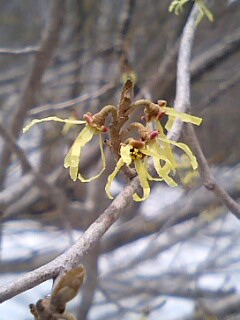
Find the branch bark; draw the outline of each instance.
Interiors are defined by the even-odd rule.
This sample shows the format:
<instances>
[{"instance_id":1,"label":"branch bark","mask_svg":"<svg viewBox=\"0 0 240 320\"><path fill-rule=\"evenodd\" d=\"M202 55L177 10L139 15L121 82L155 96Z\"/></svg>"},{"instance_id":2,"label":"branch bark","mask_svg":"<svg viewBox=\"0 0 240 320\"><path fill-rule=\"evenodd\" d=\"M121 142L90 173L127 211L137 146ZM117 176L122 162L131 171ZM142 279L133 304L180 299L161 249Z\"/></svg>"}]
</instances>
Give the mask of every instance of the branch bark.
<instances>
[{"instance_id":1,"label":"branch bark","mask_svg":"<svg viewBox=\"0 0 240 320\"><path fill-rule=\"evenodd\" d=\"M0 288L0 303L12 298L13 297L34 287L47 280L55 278L60 275L78 265L80 258L88 253L91 248L97 244L102 237L111 226L119 217L125 207L128 205L132 198L132 194L136 192L139 182L137 176L115 199L111 204L104 212L86 231L70 249L49 263L37 269L22 276L17 280L6 285Z\"/></svg>"}]
</instances>

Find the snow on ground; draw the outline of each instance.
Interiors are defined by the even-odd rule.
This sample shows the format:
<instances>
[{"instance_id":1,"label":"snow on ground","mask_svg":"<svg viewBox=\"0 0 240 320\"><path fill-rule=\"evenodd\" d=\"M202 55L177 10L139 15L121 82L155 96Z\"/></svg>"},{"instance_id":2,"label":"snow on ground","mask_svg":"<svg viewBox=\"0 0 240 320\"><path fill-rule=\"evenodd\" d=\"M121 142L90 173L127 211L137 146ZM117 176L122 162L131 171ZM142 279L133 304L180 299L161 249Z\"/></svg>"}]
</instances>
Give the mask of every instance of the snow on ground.
<instances>
[{"instance_id":1,"label":"snow on ground","mask_svg":"<svg viewBox=\"0 0 240 320\"><path fill-rule=\"evenodd\" d=\"M4 223L2 247L2 256L3 262L9 259L25 257L29 256L36 252L42 251L46 252L57 249L61 252L71 245L71 240L68 235L58 231L53 228L47 228L43 229L39 224L31 221L13 221ZM201 241L184 242L175 246L158 257L154 258L154 262L150 260L143 263L134 270L135 274L140 277L146 276L153 277L167 270L174 260L174 267L190 271L195 269L198 263L203 262L209 252L210 248L209 240L203 232L201 236ZM51 280L37 287L17 296L10 300L0 305L0 320L7 320L12 319L27 320L32 319L28 309L29 303L35 302L50 292L51 288ZM102 257L100 260L100 276L102 276L110 270L122 264L126 259L126 254L131 259L140 258L152 243L153 235L143 239L139 240ZM158 320L160 316L162 320L175 320L181 315L189 313L193 307L191 303L184 299L178 299L168 298L167 302L161 310L157 310L151 313L149 320ZM146 215L150 217L159 211L159 195L161 195L161 206L164 206L180 197L183 192L179 189L170 189L165 187L159 186L154 191L150 199L144 204L143 211ZM220 287L224 280L223 274L219 273L220 274L201 277L199 282L199 286L212 288L216 287ZM114 305L105 305L103 306L99 305L91 309L90 319L94 319L95 314L106 314L115 309ZM240 230L240 223L237 219L230 215L225 222L225 231ZM236 269L230 273L230 283L235 285L239 283L240 275L240 270ZM19 275L9 274L5 274L0 279L1 285L10 281L14 281ZM124 317L130 320L139 319L139 315L129 314ZM75 241L80 235L80 233L74 231L73 236ZM217 222L213 228L220 228L220 222Z\"/></svg>"}]
</instances>

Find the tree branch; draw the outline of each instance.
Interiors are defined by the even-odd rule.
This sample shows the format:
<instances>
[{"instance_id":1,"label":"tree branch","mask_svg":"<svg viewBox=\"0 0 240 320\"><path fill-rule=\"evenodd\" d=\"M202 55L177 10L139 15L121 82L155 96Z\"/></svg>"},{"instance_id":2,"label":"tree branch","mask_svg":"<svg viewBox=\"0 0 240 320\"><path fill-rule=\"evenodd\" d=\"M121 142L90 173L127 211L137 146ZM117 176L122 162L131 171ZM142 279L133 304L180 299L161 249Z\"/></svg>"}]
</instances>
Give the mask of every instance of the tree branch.
<instances>
[{"instance_id":1,"label":"tree branch","mask_svg":"<svg viewBox=\"0 0 240 320\"><path fill-rule=\"evenodd\" d=\"M177 72L176 95L174 105L175 109L180 112L186 112L190 107L190 64L192 48L196 27L196 20L198 16L199 12L197 7L198 6L194 5L186 24L184 28L180 44L177 66ZM178 118L174 123L172 129L168 134L168 138L172 140L178 140L181 132L182 126L182 121Z\"/></svg>"},{"instance_id":2,"label":"tree branch","mask_svg":"<svg viewBox=\"0 0 240 320\"><path fill-rule=\"evenodd\" d=\"M77 241L70 249L49 263L43 266L20 277L19 279L0 288L0 303L1 303L15 296L36 286L45 281L56 277L66 271L71 269L79 264L80 258L87 254L92 247L97 244L104 234L119 217L123 209L128 205L132 198L132 194L136 191L139 184L138 178L136 177L131 182L115 199L111 204Z\"/></svg>"},{"instance_id":3,"label":"tree branch","mask_svg":"<svg viewBox=\"0 0 240 320\"><path fill-rule=\"evenodd\" d=\"M213 192L230 211L240 220L240 207L238 203L217 183L213 176L209 167L206 159L201 148L195 133L194 129L191 125L187 124L184 128L184 137L187 142L193 151L197 159L199 166L200 171L200 175L202 179L203 184L205 188Z\"/></svg>"},{"instance_id":4,"label":"tree branch","mask_svg":"<svg viewBox=\"0 0 240 320\"><path fill-rule=\"evenodd\" d=\"M16 49L4 48L0 48L0 54L11 55L22 55L31 54L35 54L40 51L39 47L35 46L30 46L28 47Z\"/></svg>"},{"instance_id":5,"label":"tree branch","mask_svg":"<svg viewBox=\"0 0 240 320\"><path fill-rule=\"evenodd\" d=\"M177 72L177 77L175 105L175 109L178 111L184 112L190 108L190 57L194 33L196 26L197 8L194 6L184 29L182 39L180 45ZM240 207L215 181L206 160L196 136L193 126L188 123L185 127L185 139L195 154L199 164L201 178L202 178L204 186L209 190L213 191L214 193L231 212L240 220ZM181 132L182 124L181 120L177 118L169 134L170 139L177 140Z\"/></svg>"},{"instance_id":6,"label":"tree branch","mask_svg":"<svg viewBox=\"0 0 240 320\"><path fill-rule=\"evenodd\" d=\"M230 34L225 37L224 37L222 41L213 46L208 50L194 59L193 63L191 65L191 72L193 81L196 81L203 73L221 62L230 55L240 49L240 29L237 29L235 32Z\"/></svg>"}]
</instances>

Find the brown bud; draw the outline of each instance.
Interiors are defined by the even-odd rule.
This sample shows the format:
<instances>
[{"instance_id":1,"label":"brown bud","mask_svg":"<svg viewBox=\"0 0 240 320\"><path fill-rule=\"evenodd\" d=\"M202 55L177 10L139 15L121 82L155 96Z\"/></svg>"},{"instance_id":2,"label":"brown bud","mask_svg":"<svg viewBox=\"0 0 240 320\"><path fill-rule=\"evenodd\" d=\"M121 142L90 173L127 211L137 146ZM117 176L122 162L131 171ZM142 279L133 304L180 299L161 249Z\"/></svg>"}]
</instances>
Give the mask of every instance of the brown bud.
<instances>
[{"instance_id":1,"label":"brown bud","mask_svg":"<svg viewBox=\"0 0 240 320\"><path fill-rule=\"evenodd\" d=\"M165 100L158 100L157 102L160 107L166 107L167 103Z\"/></svg>"}]
</instances>

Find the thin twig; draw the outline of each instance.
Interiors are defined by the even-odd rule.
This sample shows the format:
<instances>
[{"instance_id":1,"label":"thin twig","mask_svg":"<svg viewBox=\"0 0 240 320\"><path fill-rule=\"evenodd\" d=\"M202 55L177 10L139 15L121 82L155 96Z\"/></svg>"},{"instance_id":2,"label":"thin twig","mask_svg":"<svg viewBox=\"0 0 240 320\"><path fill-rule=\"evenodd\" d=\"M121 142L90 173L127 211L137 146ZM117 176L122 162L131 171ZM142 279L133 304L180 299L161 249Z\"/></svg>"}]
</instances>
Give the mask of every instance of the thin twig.
<instances>
[{"instance_id":1,"label":"thin twig","mask_svg":"<svg viewBox=\"0 0 240 320\"><path fill-rule=\"evenodd\" d=\"M116 45L118 53L120 53L120 54L124 51L124 47L125 43L131 24L134 11L136 4L136 0L126 0L125 3L125 5L122 10L120 25L119 32L116 38Z\"/></svg>"},{"instance_id":2,"label":"thin twig","mask_svg":"<svg viewBox=\"0 0 240 320\"><path fill-rule=\"evenodd\" d=\"M55 113L55 112L64 110L83 102L85 102L94 98L97 98L108 92L108 91L112 89L116 86L116 82L112 82L107 84L103 86L93 94L84 94L70 100L55 104L49 104L41 106L35 108L30 110L29 113L30 115L39 116L44 113L46 112L51 113Z\"/></svg>"},{"instance_id":3,"label":"thin twig","mask_svg":"<svg viewBox=\"0 0 240 320\"><path fill-rule=\"evenodd\" d=\"M193 63L191 65L191 70L192 78L194 81L201 76L204 72L210 70L208 69L212 68L218 64L230 55L234 53L239 50L240 46L240 29L237 29L235 32L228 35L222 39L222 41L213 46L208 50L194 59Z\"/></svg>"},{"instance_id":4,"label":"thin twig","mask_svg":"<svg viewBox=\"0 0 240 320\"><path fill-rule=\"evenodd\" d=\"M62 190L52 184L48 184L50 183L44 178L44 176L34 170L31 165L24 152L15 141L14 137L5 129L4 129L0 123L0 135L3 136L6 143L13 151L19 159L23 169L26 172L31 172L34 177L34 181L40 190L44 190L45 193L57 207L59 215L63 222L63 224L70 235L71 225L66 217L65 213L67 206L67 200L65 195Z\"/></svg>"},{"instance_id":5,"label":"thin twig","mask_svg":"<svg viewBox=\"0 0 240 320\"><path fill-rule=\"evenodd\" d=\"M234 75L231 75L231 77L225 81L221 82L215 90L208 96L203 100L202 104L204 107L208 106L216 101L220 96L224 94L229 90L235 86L240 83L240 73L238 73ZM202 111L205 112L206 110L206 109Z\"/></svg>"},{"instance_id":6,"label":"thin twig","mask_svg":"<svg viewBox=\"0 0 240 320\"><path fill-rule=\"evenodd\" d=\"M207 161L204 155L197 138L193 127L188 123L184 128L183 133L184 131L184 136L187 142L193 151L196 157L199 164L200 174L203 184L205 188L213 192L230 211L240 220L240 206L215 180L208 165Z\"/></svg>"},{"instance_id":7,"label":"thin twig","mask_svg":"<svg viewBox=\"0 0 240 320\"><path fill-rule=\"evenodd\" d=\"M0 134L5 142L6 144L13 153L15 153L19 160L20 161L23 173L26 173L30 171L31 170L31 166L29 162L21 148L17 145L13 136L5 129L4 128L0 122Z\"/></svg>"},{"instance_id":8,"label":"thin twig","mask_svg":"<svg viewBox=\"0 0 240 320\"><path fill-rule=\"evenodd\" d=\"M40 51L40 48L37 46L30 46L28 47L15 49L5 48L0 48L0 54L13 55L22 55L31 54L35 54Z\"/></svg>"},{"instance_id":9,"label":"thin twig","mask_svg":"<svg viewBox=\"0 0 240 320\"><path fill-rule=\"evenodd\" d=\"M34 170L34 169L26 156L24 152L15 141L13 136L4 129L0 123L0 135L2 135L3 136L5 140L7 145L11 148L21 162L23 168L27 169L27 172L31 172L34 176L36 185L42 190L49 196L52 197L55 203L59 203L63 198L62 193L60 199L59 196L60 190L58 190L58 188L54 186L49 184L41 174Z\"/></svg>"}]
</instances>

